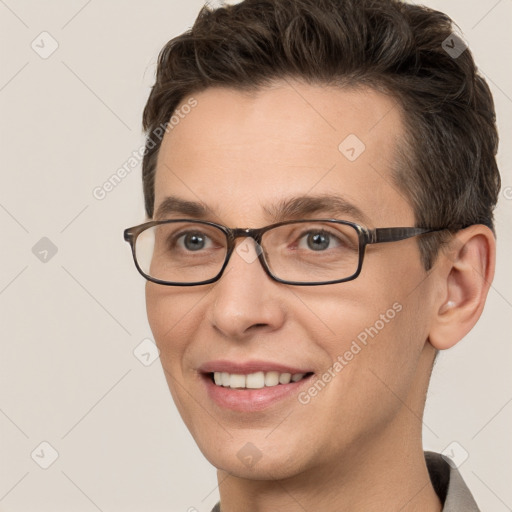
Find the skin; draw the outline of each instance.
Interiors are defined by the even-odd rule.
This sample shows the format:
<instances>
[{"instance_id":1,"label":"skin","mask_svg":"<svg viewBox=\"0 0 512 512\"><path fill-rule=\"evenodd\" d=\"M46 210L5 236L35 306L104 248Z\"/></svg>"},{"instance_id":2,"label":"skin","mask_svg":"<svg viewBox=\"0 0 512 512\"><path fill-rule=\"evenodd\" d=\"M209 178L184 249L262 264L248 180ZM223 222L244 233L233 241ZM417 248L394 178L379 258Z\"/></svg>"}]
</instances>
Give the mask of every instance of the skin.
<instances>
[{"instance_id":1,"label":"skin","mask_svg":"<svg viewBox=\"0 0 512 512\"><path fill-rule=\"evenodd\" d=\"M216 283L194 287L168 287L148 282L146 288L147 314L174 402L204 456L217 468L222 512L319 510L328 511L440 511L442 506L428 478L421 441L424 402L435 350L452 347L472 328L481 313L494 270L494 237L488 228L478 225L457 233L428 274L421 264L416 238L368 247L361 275L353 281L333 285L305 287L284 285L270 279L257 261L249 263L234 253L222 278ZM211 213L207 219L232 227L261 227L271 223L261 206L295 195L333 193L343 196L364 212L368 227L414 226L414 213L407 199L391 180L394 147L404 135L401 114L394 100L370 89L335 89L282 80L254 95L227 88L211 88L193 96L199 104L164 137L158 160L155 187L155 208L170 194L207 205ZM295 396L259 412L241 413L222 409L208 399L197 368L206 361L262 359L308 368L320 376L343 354L361 331L375 323L396 302L403 309L305 406ZM352 163L337 148L348 134L356 134L367 147ZM250 441L262 457L249 468L236 453Z\"/></svg>"}]
</instances>

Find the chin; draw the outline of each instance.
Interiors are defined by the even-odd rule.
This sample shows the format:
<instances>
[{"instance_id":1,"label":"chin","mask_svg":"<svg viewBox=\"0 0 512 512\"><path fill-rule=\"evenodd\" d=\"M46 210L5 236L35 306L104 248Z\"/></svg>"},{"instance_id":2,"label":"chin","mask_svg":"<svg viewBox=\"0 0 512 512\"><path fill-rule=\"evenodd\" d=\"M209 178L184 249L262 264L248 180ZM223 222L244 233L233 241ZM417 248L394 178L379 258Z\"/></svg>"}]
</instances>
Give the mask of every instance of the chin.
<instances>
[{"instance_id":1,"label":"chin","mask_svg":"<svg viewBox=\"0 0 512 512\"><path fill-rule=\"evenodd\" d=\"M290 444L290 440L279 436L267 438L272 429L265 429L260 436L255 435L254 431L232 437L224 436L222 441L211 439L207 442L196 441L205 458L216 468L236 477L260 480L285 479L293 476L302 470L300 466L304 459L304 446L299 442L296 447ZM286 449L283 448L287 442Z\"/></svg>"}]
</instances>

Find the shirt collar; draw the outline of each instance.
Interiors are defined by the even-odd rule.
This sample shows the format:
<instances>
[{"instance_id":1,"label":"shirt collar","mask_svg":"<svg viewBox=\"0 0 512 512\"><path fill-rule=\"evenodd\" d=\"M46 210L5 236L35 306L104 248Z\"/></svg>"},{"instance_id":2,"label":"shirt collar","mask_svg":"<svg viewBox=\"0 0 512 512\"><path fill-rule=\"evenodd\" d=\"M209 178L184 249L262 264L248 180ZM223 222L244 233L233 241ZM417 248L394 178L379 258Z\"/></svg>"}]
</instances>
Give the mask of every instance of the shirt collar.
<instances>
[{"instance_id":1,"label":"shirt collar","mask_svg":"<svg viewBox=\"0 0 512 512\"><path fill-rule=\"evenodd\" d=\"M440 454L434 452L426 451L424 453L427 466L432 484L443 505L442 512L480 512L480 511L471 493L464 481L458 469Z\"/></svg>"}]
</instances>

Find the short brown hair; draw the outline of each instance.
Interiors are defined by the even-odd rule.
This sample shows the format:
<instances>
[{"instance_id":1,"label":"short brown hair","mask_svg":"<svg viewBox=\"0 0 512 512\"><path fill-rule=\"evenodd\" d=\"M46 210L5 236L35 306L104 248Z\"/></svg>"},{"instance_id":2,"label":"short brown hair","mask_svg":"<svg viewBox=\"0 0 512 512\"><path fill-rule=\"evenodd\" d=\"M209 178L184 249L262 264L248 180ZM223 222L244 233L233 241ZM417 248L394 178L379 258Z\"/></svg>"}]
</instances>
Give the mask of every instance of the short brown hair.
<instances>
[{"instance_id":1,"label":"short brown hair","mask_svg":"<svg viewBox=\"0 0 512 512\"><path fill-rule=\"evenodd\" d=\"M498 139L493 99L487 84L478 73L469 48L456 57L446 52L446 41L461 43L462 39L453 39L453 22L447 15L431 9L394 0L246 0L240 3L213 10L207 6L202 8L192 28L167 43L159 54L156 80L143 113L143 127L147 134L146 147L143 162L143 182L146 214L151 218L154 210L154 174L161 140L154 142L150 135L160 126L166 126L178 105L188 96L214 86L230 87L242 90L257 90L283 78L299 79L307 83L343 86L368 86L392 96L401 108L407 138L397 148L397 165L393 172L393 179L412 205L417 226L432 227L449 227L455 230L474 224L484 224L494 231L493 214L500 187L500 177L496 162ZM432 266L442 239L434 234L419 239L423 264L427 270Z\"/></svg>"}]
</instances>

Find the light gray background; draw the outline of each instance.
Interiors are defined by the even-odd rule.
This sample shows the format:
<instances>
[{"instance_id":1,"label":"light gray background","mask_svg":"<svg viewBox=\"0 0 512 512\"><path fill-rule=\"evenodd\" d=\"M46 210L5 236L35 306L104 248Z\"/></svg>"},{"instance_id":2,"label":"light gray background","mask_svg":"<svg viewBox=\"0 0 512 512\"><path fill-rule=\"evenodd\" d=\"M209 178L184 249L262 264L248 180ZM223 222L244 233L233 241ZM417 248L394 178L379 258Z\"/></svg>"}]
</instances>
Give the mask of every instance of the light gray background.
<instances>
[{"instance_id":1,"label":"light gray background","mask_svg":"<svg viewBox=\"0 0 512 512\"><path fill-rule=\"evenodd\" d=\"M202 4L196 0L106 1L90 0L46 1L0 0L0 88L1 154L0 220L1 232L0 307L2 336L0 358L0 511L188 511L209 511L218 498L215 470L200 453L175 410L158 360L146 367L132 352L151 333L145 316L144 281L136 272L121 230L144 220L140 164L101 201L92 194L142 146L141 113L153 81L157 52L171 38L189 28ZM504 187L496 215L498 235L498 263L495 281L480 323L461 344L441 355L433 376L425 416L424 445L439 452L455 441L454 455L470 455L459 468L482 509L495 512L512 510L510 479L512 454L512 396L510 320L512 316L511 269L510 265L512 192L510 141L512 123L511 0L449 1L431 0L425 3L448 13L459 23L483 73L487 76L496 101L501 139L499 158ZM31 250L42 237L48 237L59 251L43 263ZM45 60L30 47L34 39L40 52L51 49L49 37L38 35L47 30L60 46ZM48 470L39 466L51 462L52 450L41 442L48 442L59 454Z\"/></svg>"}]
</instances>

